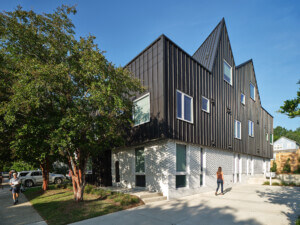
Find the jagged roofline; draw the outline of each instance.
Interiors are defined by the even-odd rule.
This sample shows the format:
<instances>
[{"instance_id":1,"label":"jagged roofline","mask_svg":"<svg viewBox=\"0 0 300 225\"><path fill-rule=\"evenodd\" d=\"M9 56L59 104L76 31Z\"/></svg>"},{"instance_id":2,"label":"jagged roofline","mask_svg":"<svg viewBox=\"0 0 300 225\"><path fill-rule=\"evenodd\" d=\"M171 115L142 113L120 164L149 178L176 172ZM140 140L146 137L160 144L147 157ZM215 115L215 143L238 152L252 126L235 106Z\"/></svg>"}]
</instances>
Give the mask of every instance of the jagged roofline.
<instances>
[{"instance_id":1,"label":"jagged roofline","mask_svg":"<svg viewBox=\"0 0 300 225\"><path fill-rule=\"evenodd\" d=\"M247 65L247 64L251 63L253 71L254 71L254 77L257 88L258 93L259 97L260 103L261 108L266 112L273 118L275 118L264 108L263 107L261 101L261 100L259 92L258 84L257 82L256 75L254 67L254 64L252 59L250 59L246 61L245 62L240 64L241 65L236 66L236 70L237 70Z\"/></svg>"},{"instance_id":2,"label":"jagged roofline","mask_svg":"<svg viewBox=\"0 0 300 225\"><path fill-rule=\"evenodd\" d=\"M206 67L207 67L211 72L213 67L217 52L220 40L224 29L225 21L224 16L221 21L218 24L208 36L198 49L196 51L193 55L194 60L195 59ZM209 54L208 56L209 60L208 62L204 62L204 57L206 57L206 53L210 53ZM215 38L212 40L210 39Z\"/></svg>"}]
</instances>

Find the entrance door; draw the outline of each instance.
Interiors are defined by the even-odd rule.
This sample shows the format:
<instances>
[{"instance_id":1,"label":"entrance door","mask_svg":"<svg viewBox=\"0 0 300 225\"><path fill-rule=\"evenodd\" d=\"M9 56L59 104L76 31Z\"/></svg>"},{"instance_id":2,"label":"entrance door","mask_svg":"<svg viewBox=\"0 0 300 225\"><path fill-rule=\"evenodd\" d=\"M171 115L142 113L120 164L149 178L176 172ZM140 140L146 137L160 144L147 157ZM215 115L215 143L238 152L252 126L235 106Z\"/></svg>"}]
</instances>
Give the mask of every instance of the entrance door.
<instances>
[{"instance_id":1,"label":"entrance door","mask_svg":"<svg viewBox=\"0 0 300 225\"><path fill-rule=\"evenodd\" d=\"M120 175L119 170L120 172L119 167L119 161L116 161L115 164L115 175L116 179L115 177L117 183L120 182Z\"/></svg>"}]
</instances>

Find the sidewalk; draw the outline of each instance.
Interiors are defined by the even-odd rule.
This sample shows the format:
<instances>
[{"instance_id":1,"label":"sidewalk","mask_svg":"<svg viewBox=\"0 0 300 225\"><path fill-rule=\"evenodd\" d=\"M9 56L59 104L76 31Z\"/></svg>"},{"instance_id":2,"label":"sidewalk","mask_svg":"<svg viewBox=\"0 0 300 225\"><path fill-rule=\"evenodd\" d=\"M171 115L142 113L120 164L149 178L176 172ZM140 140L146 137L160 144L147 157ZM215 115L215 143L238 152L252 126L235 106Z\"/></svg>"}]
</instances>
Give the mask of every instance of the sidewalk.
<instances>
[{"instance_id":1,"label":"sidewalk","mask_svg":"<svg viewBox=\"0 0 300 225\"><path fill-rule=\"evenodd\" d=\"M0 188L0 225L47 225L47 224L41 217L27 200L24 195L25 194L20 194L19 198L19 202L17 205L13 205L12 195L10 191L9 190L9 186L4 184L5 185L3 189ZM7 179L5 179L4 182L7 182Z\"/></svg>"},{"instance_id":2,"label":"sidewalk","mask_svg":"<svg viewBox=\"0 0 300 225\"><path fill-rule=\"evenodd\" d=\"M218 224L227 225L237 224L242 225L279 225L294 224L299 214L300 194L300 188L271 186L255 185L242 185L234 187L224 195L215 196L213 192L202 193L197 195L189 196L173 200L146 205L93 218L74 223L73 225L142 225L169 225L173 224L180 225L192 225L197 224L214 225Z\"/></svg>"}]
</instances>

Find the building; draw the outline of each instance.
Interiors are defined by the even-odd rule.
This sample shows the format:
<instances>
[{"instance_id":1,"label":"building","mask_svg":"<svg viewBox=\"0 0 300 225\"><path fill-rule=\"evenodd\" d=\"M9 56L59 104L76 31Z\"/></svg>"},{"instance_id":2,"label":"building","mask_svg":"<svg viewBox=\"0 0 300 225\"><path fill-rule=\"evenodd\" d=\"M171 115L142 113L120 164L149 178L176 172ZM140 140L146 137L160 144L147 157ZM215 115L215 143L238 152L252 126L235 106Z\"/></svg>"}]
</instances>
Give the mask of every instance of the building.
<instances>
[{"instance_id":1,"label":"building","mask_svg":"<svg viewBox=\"0 0 300 225\"><path fill-rule=\"evenodd\" d=\"M280 152L296 152L300 147L300 146L296 141L289 139L285 137L280 137L279 139L274 142L274 146L273 159L276 159L276 154Z\"/></svg>"},{"instance_id":2,"label":"building","mask_svg":"<svg viewBox=\"0 0 300 225\"><path fill-rule=\"evenodd\" d=\"M252 59L240 65L236 65L233 55L224 19L222 19L196 52L191 56L163 34L125 66L135 75L148 90L133 100L134 107L133 114L135 125L129 137L128 147L112 150L112 181L114 186L123 186L129 188L143 187L148 190L162 192L168 199L209 190L216 188L216 171L220 165L223 169L225 180L225 188L237 182L245 182L250 175L263 175L273 155L273 117L262 107Z\"/></svg>"}]
</instances>

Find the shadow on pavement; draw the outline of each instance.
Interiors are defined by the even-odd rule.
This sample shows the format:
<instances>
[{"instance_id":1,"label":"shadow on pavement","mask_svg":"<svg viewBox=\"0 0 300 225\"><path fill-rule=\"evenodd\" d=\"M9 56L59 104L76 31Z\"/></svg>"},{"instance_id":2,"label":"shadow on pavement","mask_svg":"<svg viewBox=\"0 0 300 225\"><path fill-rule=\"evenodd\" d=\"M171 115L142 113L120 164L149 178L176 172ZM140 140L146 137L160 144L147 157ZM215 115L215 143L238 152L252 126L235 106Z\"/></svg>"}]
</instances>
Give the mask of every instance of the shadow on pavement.
<instances>
[{"instance_id":1,"label":"shadow on pavement","mask_svg":"<svg viewBox=\"0 0 300 225\"><path fill-rule=\"evenodd\" d=\"M280 190L276 190L276 193L273 188L269 188L265 191L267 192L261 191L256 191L259 197L265 198L270 202L274 204L277 204L287 206L290 210L290 212L281 212L286 215L291 224L294 224L296 220L300 214L300 208L299 210L300 202L300 188L298 187L281 187Z\"/></svg>"}]
</instances>

